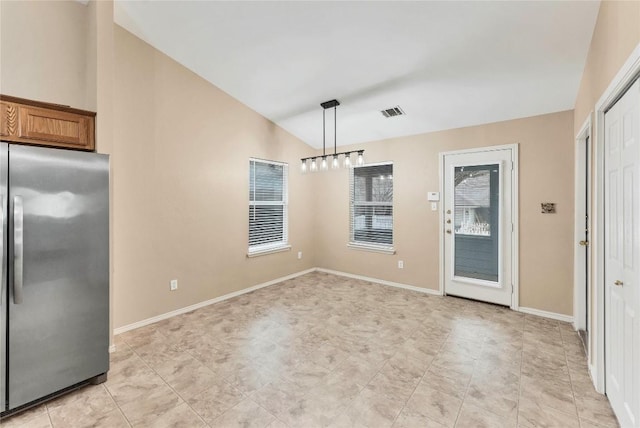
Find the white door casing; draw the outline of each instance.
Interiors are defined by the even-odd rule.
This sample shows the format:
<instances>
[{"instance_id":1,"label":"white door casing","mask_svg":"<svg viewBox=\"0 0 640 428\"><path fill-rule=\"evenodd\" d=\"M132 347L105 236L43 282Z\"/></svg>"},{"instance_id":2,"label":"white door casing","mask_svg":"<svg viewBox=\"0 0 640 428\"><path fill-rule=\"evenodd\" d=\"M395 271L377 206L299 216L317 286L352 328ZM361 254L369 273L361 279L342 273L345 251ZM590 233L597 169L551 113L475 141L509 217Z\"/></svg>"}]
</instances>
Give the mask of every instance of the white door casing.
<instances>
[{"instance_id":1,"label":"white door casing","mask_svg":"<svg viewBox=\"0 0 640 428\"><path fill-rule=\"evenodd\" d=\"M443 286L445 294L475 299L517 308L517 301L513 296L514 277L516 273L514 266L515 221L515 164L517 157L517 146L511 145L463 151L451 152L441 154L443 186L442 222L443 232L443 254L442 258ZM498 185L498 198L497 207L492 206L491 210L498 209L497 225L492 223L489 229L495 229L483 232L492 236L497 232L497 275L484 278L482 274L469 274L461 273L460 263L456 264L456 254L461 258L460 251L456 252L456 245L462 246L462 240L476 238L463 231L459 224L471 214L465 209L460 207L460 200L456 205L455 200L456 170L459 174L466 168L497 172L498 182L493 177L491 186Z\"/></svg>"},{"instance_id":2,"label":"white door casing","mask_svg":"<svg viewBox=\"0 0 640 428\"><path fill-rule=\"evenodd\" d=\"M625 94L605 115L604 167L605 261L605 369L606 391L612 406L622 426L640 427L640 239L640 97L640 81L636 81Z\"/></svg>"}]
</instances>

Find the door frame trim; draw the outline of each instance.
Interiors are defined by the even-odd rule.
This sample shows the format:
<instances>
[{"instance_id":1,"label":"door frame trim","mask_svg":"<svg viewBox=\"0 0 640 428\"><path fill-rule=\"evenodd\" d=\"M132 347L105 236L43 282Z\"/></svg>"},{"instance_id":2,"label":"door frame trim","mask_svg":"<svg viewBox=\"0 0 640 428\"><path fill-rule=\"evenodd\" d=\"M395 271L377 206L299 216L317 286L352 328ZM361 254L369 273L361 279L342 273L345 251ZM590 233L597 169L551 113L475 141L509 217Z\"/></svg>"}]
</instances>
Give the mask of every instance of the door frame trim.
<instances>
[{"instance_id":1,"label":"door frame trim","mask_svg":"<svg viewBox=\"0 0 640 428\"><path fill-rule=\"evenodd\" d=\"M519 147L518 143L504 145L481 147L450 151L439 153L439 188L440 194L439 227L439 294L444 296L445 268L445 249L444 247L445 239L444 235L445 231L444 223L445 213L445 208L443 203L445 190L444 175L445 174L444 167L445 156L459 154L469 154L492 151L511 149L511 160L513 165L512 176L511 209L513 229L511 245L512 245L512 258L511 262L512 276L512 295L510 308L514 310L519 310L519 214L518 210L519 204L519 186L518 182L519 172Z\"/></svg>"},{"instance_id":2,"label":"door frame trim","mask_svg":"<svg viewBox=\"0 0 640 428\"><path fill-rule=\"evenodd\" d=\"M605 112L619 99L640 74L640 42L632 52L596 103L594 116L593 143L592 147L594 168L592 180L595 185L592 204L596 204L592 220L592 231L591 236L595 242L592 248L592 277L595 282L595 292L591 294L593 298L590 335L596 342L592 345L596 349L590 356L589 369L596 390L601 393L606 393L605 378L605 295L604 258L605 254L604 231L604 140L605 136L604 121Z\"/></svg>"},{"instance_id":3,"label":"door frame trim","mask_svg":"<svg viewBox=\"0 0 640 428\"><path fill-rule=\"evenodd\" d=\"M588 310L585 303L587 299L591 302L592 279L584 277L584 257L580 254L583 249L578 243L584 233L584 219L583 214L585 203L584 198L578 198L578 195L583 195L584 185L583 181L585 173L588 175L587 192L587 199L591 202L592 190L592 170L591 166L592 156L589 156L589 163L586 171L579 167L584 160L585 152L588 148L584 145L588 137L592 143L591 115L589 115L576 136L574 150L575 157L574 210L574 288L573 311L573 325L576 330L587 329L584 320ZM591 229L592 213L591 203L585 214L589 217L589 229ZM588 354L591 355L590 343L589 339ZM589 262L593 253L589 252ZM585 281L589 283L585 290Z\"/></svg>"}]
</instances>

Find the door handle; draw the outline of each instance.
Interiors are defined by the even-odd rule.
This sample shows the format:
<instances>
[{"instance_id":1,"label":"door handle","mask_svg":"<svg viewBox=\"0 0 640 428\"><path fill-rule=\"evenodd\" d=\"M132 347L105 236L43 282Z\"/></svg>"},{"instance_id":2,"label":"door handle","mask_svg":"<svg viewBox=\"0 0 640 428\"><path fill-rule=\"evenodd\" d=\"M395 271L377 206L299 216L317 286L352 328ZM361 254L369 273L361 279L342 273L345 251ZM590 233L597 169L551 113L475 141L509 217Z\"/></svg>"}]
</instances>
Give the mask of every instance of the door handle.
<instances>
[{"instance_id":1,"label":"door handle","mask_svg":"<svg viewBox=\"0 0 640 428\"><path fill-rule=\"evenodd\" d=\"M447 219L446 222L448 224L452 223L451 222L451 219Z\"/></svg>"},{"instance_id":2,"label":"door handle","mask_svg":"<svg viewBox=\"0 0 640 428\"><path fill-rule=\"evenodd\" d=\"M14 304L21 304L23 300L23 243L23 202L21 196L15 196L14 199L14 275L13 288Z\"/></svg>"},{"instance_id":3,"label":"door handle","mask_svg":"<svg viewBox=\"0 0 640 428\"><path fill-rule=\"evenodd\" d=\"M619 286L623 286L624 283L622 281L618 280L616 280L615 282L614 280L614 285Z\"/></svg>"},{"instance_id":4,"label":"door handle","mask_svg":"<svg viewBox=\"0 0 640 428\"><path fill-rule=\"evenodd\" d=\"M447 229L446 232L447 234L451 234L452 233L450 229Z\"/></svg>"},{"instance_id":5,"label":"door handle","mask_svg":"<svg viewBox=\"0 0 640 428\"><path fill-rule=\"evenodd\" d=\"M582 246L588 246L589 244L589 242L585 240L581 240L583 241L579 241L579 245Z\"/></svg>"}]
</instances>

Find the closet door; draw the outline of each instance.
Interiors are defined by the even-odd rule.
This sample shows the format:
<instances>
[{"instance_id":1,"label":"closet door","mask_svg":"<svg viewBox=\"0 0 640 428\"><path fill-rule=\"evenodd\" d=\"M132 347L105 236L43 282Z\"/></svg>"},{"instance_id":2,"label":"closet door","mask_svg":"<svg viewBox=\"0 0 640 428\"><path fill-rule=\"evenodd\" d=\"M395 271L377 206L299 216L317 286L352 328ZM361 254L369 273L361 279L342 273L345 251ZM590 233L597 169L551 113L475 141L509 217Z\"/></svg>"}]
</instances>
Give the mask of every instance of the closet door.
<instances>
[{"instance_id":1,"label":"closet door","mask_svg":"<svg viewBox=\"0 0 640 428\"><path fill-rule=\"evenodd\" d=\"M640 80L636 82L605 115L605 312L606 392L622 427L640 427L640 265L640 192Z\"/></svg>"}]
</instances>

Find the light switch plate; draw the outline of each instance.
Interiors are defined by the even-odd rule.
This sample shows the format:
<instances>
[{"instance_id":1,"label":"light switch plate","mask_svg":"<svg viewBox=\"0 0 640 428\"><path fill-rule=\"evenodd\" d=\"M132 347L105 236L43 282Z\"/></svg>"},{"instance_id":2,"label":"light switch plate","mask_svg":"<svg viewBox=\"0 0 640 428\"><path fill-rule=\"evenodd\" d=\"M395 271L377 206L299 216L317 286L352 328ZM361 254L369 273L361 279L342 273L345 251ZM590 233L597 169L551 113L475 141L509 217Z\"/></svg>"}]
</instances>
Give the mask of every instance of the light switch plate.
<instances>
[{"instance_id":1,"label":"light switch plate","mask_svg":"<svg viewBox=\"0 0 640 428\"><path fill-rule=\"evenodd\" d=\"M440 196L439 192L428 192L428 201L438 201L440 200Z\"/></svg>"}]
</instances>

